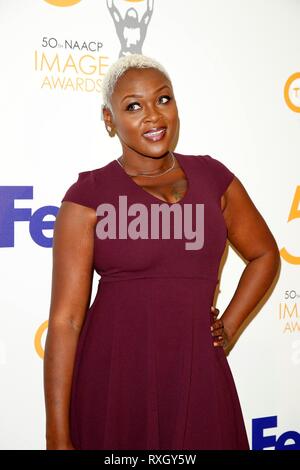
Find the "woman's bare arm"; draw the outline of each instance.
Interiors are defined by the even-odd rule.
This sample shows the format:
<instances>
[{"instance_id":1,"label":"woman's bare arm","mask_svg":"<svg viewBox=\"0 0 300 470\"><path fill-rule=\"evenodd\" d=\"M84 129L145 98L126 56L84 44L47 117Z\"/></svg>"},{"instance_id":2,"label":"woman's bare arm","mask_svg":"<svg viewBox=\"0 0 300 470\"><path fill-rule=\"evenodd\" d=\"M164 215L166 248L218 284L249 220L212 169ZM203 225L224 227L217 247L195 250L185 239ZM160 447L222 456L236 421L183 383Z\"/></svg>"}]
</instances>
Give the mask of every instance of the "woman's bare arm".
<instances>
[{"instance_id":1,"label":"woman's bare arm","mask_svg":"<svg viewBox=\"0 0 300 470\"><path fill-rule=\"evenodd\" d=\"M54 228L53 255L52 288L48 330L45 347L44 366L44 384L46 415L46 433L47 449L72 449L73 447L70 437L69 422L69 409L73 370L76 349L83 321L90 302L93 276L93 259L94 229L96 221L96 214L93 209L64 200L58 213Z\"/></svg>"},{"instance_id":2,"label":"woman's bare arm","mask_svg":"<svg viewBox=\"0 0 300 470\"><path fill-rule=\"evenodd\" d=\"M265 221L255 206L239 179L235 177L222 198L223 214L228 231L228 239L248 263L245 268L240 279L236 290L229 304L221 317L224 325L224 330L227 336L227 340L230 342L239 329L243 322L263 297L272 283L278 271L280 264L280 257L277 244ZM223 330L216 328L214 332L214 336L221 335ZM219 344L222 345L222 339Z\"/></svg>"}]
</instances>

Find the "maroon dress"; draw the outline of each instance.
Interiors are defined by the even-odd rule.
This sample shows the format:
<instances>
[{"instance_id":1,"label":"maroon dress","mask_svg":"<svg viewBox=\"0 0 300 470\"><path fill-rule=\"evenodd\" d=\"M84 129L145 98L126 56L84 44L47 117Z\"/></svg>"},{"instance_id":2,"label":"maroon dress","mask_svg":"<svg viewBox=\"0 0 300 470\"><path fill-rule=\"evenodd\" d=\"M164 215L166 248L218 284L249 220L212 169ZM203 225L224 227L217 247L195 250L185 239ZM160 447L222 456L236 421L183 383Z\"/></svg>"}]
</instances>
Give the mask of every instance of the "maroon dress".
<instances>
[{"instance_id":1,"label":"maroon dress","mask_svg":"<svg viewBox=\"0 0 300 470\"><path fill-rule=\"evenodd\" d=\"M220 198L234 177L233 173L222 163L208 155L186 155L174 153L188 180L186 195L177 204L181 213L185 213L185 204L193 208L194 214L193 221L195 230L195 204L204 206L204 242L201 249L185 249L191 238L173 236L174 220L171 214L169 236L162 237L159 227L159 237L155 238L150 229L152 205L164 205L169 212L171 204L155 197L135 183L115 159L103 167L79 173L78 180L69 187L62 201L71 201L97 210L100 204L110 204L115 210L116 231L109 231L110 238L99 237L100 227L94 237L94 270L100 275L96 297L87 310L77 349L73 378L70 413L71 436L75 449L158 449L181 450L188 449L249 449L248 441L239 400L230 368L223 347L214 347L210 327L212 322L211 307L218 282L219 264L226 245L227 230L220 207ZM140 214L141 204L148 221L148 237L136 237L124 234L124 224L127 230ZM107 218L108 212L97 212L98 222ZM124 215L124 199L129 215ZM137 233L142 227L134 226ZM118 196L122 196L122 208Z\"/></svg>"}]
</instances>

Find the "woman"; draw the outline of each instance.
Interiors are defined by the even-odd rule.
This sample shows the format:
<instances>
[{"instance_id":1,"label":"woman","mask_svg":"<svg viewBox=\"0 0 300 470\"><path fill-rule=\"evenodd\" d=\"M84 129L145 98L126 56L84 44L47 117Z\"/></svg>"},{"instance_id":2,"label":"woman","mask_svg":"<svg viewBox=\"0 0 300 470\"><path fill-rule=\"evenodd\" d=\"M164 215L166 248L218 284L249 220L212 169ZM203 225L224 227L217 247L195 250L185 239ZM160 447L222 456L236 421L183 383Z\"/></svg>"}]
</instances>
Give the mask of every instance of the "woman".
<instances>
[{"instance_id":1,"label":"woman","mask_svg":"<svg viewBox=\"0 0 300 470\"><path fill-rule=\"evenodd\" d=\"M156 61L144 56L135 54L120 59L112 65L103 82L104 120L109 136L118 135L122 148L122 156L97 169L81 172L77 180L66 192L56 221L54 234L52 295L47 339L45 349L45 392L47 423L46 436L48 449L249 449L241 408L224 349L230 344L246 318L262 298L273 281L279 266L279 255L276 241L238 178L220 161L208 155L183 155L173 151L178 137L179 121L172 83L166 70ZM232 299L220 318L212 306L215 290L218 284L218 271L227 238L248 262ZM90 307L93 271L101 275L96 298Z\"/></svg>"}]
</instances>

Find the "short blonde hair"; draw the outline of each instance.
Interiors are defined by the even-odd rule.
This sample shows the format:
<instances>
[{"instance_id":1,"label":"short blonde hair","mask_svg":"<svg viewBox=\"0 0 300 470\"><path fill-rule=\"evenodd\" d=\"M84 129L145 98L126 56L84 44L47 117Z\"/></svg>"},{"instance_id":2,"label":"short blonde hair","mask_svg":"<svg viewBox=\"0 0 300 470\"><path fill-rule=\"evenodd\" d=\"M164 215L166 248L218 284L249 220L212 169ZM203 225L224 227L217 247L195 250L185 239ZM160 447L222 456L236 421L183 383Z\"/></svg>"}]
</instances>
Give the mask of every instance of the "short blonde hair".
<instances>
[{"instance_id":1,"label":"short blonde hair","mask_svg":"<svg viewBox=\"0 0 300 470\"><path fill-rule=\"evenodd\" d=\"M102 83L102 93L103 103L102 107L112 110L111 105L111 97L118 79L129 69L134 68L154 68L158 70L164 74L167 79L171 82L170 77L166 70L159 62L152 58L141 54L130 54L119 59L109 67L108 71L105 76Z\"/></svg>"}]
</instances>

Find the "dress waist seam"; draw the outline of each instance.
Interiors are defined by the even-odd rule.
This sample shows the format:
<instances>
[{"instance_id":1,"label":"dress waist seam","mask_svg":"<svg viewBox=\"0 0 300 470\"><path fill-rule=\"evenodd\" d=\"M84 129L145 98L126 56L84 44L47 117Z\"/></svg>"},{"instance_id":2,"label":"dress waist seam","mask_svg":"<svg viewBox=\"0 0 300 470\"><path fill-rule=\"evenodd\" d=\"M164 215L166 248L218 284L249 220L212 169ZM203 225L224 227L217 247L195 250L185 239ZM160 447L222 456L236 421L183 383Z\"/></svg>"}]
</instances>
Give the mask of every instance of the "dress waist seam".
<instances>
[{"instance_id":1,"label":"dress waist seam","mask_svg":"<svg viewBox=\"0 0 300 470\"><path fill-rule=\"evenodd\" d=\"M127 281L143 279L197 279L209 281L214 282L218 282L218 279L206 277L204 276L139 276L121 279L111 278L105 277L107 276L102 276L99 280L99 282L114 282Z\"/></svg>"}]
</instances>

